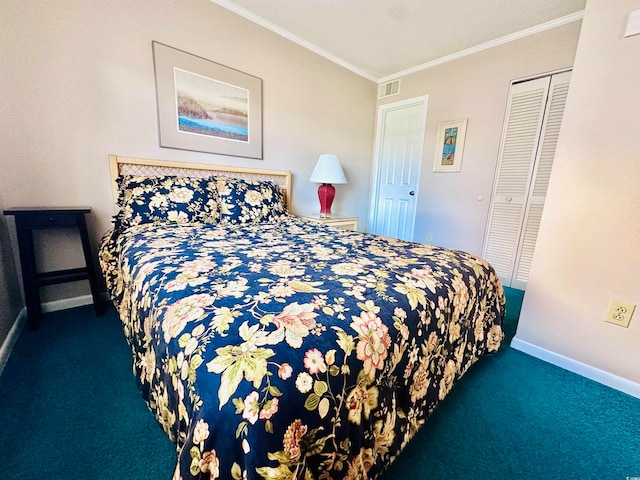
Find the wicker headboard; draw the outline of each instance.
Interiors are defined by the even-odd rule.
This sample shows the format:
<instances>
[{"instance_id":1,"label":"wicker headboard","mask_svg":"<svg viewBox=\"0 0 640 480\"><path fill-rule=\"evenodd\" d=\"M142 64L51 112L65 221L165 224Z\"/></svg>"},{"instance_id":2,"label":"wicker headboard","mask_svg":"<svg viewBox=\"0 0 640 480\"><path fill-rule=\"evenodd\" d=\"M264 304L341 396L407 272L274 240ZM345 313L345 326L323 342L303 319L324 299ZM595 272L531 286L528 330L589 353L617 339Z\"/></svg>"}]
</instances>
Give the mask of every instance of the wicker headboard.
<instances>
[{"instance_id":1,"label":"wicker headboard","mask_svg":"<svg viewBox=\"0 0 640 480\"><path fill-rule=\"evenodd\" d=\"M170 175L202 178L214 175L222 175L249 180L267 180L279 186L283 192L288 210L291 208L291 172L274 170L192 163L126 157L114 155L109 155L112 190L115 204L118 198L118 188L116 180L119 175L157 176Z\"/></svg>"}]
</instances>

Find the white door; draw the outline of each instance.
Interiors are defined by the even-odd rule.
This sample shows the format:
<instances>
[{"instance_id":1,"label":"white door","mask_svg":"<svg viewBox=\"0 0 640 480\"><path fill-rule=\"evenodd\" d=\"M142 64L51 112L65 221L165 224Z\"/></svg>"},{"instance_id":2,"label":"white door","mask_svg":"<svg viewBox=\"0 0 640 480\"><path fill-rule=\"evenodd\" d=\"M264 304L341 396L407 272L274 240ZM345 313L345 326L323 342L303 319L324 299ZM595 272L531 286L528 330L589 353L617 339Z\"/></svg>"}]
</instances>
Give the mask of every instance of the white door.
<instances>
[{"instance_id":1,"label":"white door","mask_svg":"<svg viewBox=\"0 0 640 480\"><path fill-rule=\"evenodd\" d=\"M531 180L528 192L525 212L512 277L511 286L520 289L526 288L546 196L562 120L570 83L571 71L551 76L547 103Z\"/></svg>"},{"instance_id":2,"label":"white door","mask_svg":"<svg viewBox=\"0 0 640 480\"><path fill-rule=\"evenodd\" d=\"M370 233L408 240L413 240L418 184L422 155L427 109L427 95L403 101L383 105L379 107L376 137L376 150L373 174L373 184L369 226Z\"/></svg>"},{"instance_id":3,"label":"white door","mask_svg":"<svg viewBox=\"0 0 640 480\"><path fill-rule=\"evenodd\" d=\"M570 80L570 71L514 84L511 87L492 201L482 256L492 264L504 285L521 289L526 287L542 213Z\"/></svg>"}]
</instances>

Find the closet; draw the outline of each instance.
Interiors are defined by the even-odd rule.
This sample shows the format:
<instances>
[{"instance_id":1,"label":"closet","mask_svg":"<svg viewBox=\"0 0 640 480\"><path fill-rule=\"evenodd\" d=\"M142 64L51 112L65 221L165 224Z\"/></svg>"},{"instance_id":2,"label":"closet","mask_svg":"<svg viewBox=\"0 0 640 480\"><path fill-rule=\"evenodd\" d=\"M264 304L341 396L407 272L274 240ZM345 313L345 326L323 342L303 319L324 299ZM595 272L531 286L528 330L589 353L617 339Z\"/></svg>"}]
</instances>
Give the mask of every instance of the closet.
<instances>
[{"instance_id":1,"label":"closet","mask_svg":"<svg viewBox=\"0 0 640 480\"><path fill-rule=\"evenodd\" d=\"M483 257L493 265L503 285L525 290L534 251L567 95L571 72L566 71L513 83L510 89L492 198L483 249Z\"/></svg>"}]
</instances>

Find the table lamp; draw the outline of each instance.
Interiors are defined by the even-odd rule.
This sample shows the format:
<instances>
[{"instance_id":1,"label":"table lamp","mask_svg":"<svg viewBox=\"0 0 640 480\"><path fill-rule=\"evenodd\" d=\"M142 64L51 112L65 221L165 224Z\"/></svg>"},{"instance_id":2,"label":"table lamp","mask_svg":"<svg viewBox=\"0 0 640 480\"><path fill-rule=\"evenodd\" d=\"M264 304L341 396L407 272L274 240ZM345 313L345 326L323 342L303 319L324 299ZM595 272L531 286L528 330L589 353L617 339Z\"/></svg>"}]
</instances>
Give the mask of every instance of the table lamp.
<instances>
[{"instance_id":1,"label":"table lamp","mask_svg":"<svg viewBox=\"0 0 640 480\"><path fill-rule=\"evenodd\" d=\"M309 180L312 182L321 184L318 189L318 195L321 207L320 214L320 218L331 218L331 206L335 196L335 187L331 184L346 184L347 182L344 173L337 156L333 154L321 154Z\"/></svg>"}]
</instances>

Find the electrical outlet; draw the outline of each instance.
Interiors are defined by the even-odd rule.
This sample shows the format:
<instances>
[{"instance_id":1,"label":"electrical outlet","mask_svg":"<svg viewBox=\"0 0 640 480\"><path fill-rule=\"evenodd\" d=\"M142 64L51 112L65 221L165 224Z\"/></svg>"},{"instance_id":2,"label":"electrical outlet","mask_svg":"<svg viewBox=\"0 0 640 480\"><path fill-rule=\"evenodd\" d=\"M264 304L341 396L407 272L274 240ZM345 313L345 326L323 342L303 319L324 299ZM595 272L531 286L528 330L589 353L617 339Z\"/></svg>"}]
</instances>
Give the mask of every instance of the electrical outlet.
<instances>
[{"instance_id":1,"label":"electrical outlet","mask_svg":"<svg viewBox=\"0 0 640 480\"><path fill-rule=\"evenodd\" d=\"M430 232L429 231L426 235L426 240L427 242L431 242L432 240L432 233Z\"/></svg>"},{"instance_id":2,"label":"electrical outlet","mask_svg":"<svg viewBox=\"0 0 640 480\"><path fill-rule=\"evenodd\" d=\"M609 310L606 317L606 321L620 326L627 327L629 326L630 321L635 309L635 305L630 303L617 300L612 300L609 307Z\"/></svg>"}]
</instances>

